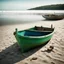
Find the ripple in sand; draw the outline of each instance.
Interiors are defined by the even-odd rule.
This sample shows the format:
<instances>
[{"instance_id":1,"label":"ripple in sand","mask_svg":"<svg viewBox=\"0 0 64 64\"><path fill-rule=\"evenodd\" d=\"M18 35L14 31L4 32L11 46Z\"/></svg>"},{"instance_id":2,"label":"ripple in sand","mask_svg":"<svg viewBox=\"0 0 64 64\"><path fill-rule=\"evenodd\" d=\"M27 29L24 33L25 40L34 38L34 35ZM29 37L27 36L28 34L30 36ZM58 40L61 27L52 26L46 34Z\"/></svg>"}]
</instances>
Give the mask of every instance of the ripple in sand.
<instances>
[{"instance_id":1,"label":"ripple in sand","mask_svg":"<svg viewBox=\"0 0 64 64\"><path fill-rule=\"evenodd\" d=\"M27 64L29 63L24 63Z\"/></svg>"},{"instance_id":2,"label":"ripple in sand","mask_svg":"<svg viewBox=\"0 0 64 64\"><path fill-rule=\"evenodd\" d=\"M44 63L49 63L45 60L43 60Z\"/></svg>"},{"instance_id":3,"label":"ripple in sand","mask_svg":"<svg viewBox=\"0 0 64 64\"><path fill-rule=\"evenodd\" d=\"M53 62L51 62L51 64L56 64Z\"/></svg>"}]
</instances>

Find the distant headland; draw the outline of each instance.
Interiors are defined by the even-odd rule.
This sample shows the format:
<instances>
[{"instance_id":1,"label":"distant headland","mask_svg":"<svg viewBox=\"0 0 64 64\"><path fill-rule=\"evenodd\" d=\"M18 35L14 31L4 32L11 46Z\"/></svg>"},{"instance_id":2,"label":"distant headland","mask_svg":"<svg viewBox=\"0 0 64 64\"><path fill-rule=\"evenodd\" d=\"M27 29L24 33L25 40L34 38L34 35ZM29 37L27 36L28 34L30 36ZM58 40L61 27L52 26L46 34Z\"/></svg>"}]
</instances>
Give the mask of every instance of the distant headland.
<instances>
[{"instance_id":1,"label":"distant headland","mask_svg":"<svg viewBox=\"0 0 64 64\"><path fill-rule=\"evenodd\" d=\"M64 10L64 4L56 4L54 5L49 5L41 6L29 9L27 10Z\"/></svg>"}]
</instances>

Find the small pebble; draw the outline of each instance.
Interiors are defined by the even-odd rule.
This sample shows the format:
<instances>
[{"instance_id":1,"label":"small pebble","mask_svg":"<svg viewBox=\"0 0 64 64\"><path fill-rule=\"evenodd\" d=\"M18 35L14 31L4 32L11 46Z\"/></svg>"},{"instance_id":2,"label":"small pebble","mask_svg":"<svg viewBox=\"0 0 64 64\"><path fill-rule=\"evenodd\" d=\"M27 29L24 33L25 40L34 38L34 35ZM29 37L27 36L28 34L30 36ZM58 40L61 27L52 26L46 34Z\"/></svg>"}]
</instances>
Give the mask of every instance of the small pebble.
<instances>
[{"instance_id":1,"label":"small pebble","mask_svg":"<svg viewBox=\"0 0 64 64\"><path fill-rule=\"evenodd\" d=\"M51 51L52 51L54 47L55 46L51 46L46 50Z\"/></svg>"},{"instance_id":2,"label":"small pebble","mask_svg":"<svg viewBox=\"0 0 64 64\"><path fill-rule=\"evenodd\" d=\"M55 46L51 46L45 50L41 50L41 52L49 52L53 51L54 47Z\"/></svg>"}]
</instances>

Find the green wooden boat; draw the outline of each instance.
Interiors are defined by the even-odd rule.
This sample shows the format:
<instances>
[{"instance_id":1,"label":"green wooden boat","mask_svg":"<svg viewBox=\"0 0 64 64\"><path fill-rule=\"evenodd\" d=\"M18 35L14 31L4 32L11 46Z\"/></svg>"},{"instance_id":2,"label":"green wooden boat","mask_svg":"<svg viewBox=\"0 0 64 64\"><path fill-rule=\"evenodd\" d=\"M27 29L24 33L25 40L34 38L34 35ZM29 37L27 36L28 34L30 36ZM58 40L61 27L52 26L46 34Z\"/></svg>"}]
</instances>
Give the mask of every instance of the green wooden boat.
<instances>
[{"instance_id":1,"label":"green wooden boat","mask_svg":"<svg viewBox=\"0 0 64 64\"><path fill-rule=\"evenodd\" d=\"M24 30L18 31L17 27L16 30L14 33L14 34L19 46L20 46L22 52L25 52L31 49L40 45L42 45L46 43L46 42L50 40L54 32L54 28L50 27L52 28L42 27L36 27L35 25L35 27Z\"/></svg>"}]
</instances>

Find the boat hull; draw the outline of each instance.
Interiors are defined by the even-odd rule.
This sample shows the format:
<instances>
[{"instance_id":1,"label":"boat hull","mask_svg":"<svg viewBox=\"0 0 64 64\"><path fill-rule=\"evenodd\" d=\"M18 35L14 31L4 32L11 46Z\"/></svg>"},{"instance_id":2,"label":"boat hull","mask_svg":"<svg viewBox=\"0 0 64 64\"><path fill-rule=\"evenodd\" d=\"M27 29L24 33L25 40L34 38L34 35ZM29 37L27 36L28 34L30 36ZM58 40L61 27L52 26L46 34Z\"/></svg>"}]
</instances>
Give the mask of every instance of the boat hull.
<instances>
[{"instance_id":1,"label":"boat hull","mask_svg":"<svg viewBox=\"0 0 64 64\"><path fill-rule=\"evenodd\" d=\"M46 44L48 40L49 41L51 39L52 36L54 31L51 32L51 33L48 34L48 35L44 35L44 36L21 36L18 34L18 32L21 32L21 31L17 31L17 33L15 34L15 38L16 38L17 42L21 49L21 52L26 52L26 51L29 51L30 49L37 47L40 45ZM42 32L39 34L39 31L36 31L35 35L36 35L36 33L38 33L37 35L39 34L40 35L41 33L45 33L45 32ZM34 28L30 28L29 30L34 30ZM28 29L27 29L28 30ZM30 31L29 31L30 32ZM35 31L34 31L35 32ZM33 34L32 35L33 35Z\"/></svg>"},{"instance_id":2,"label":"boat hull","mask_svg":"<svg viewBox=\"0 0 64 64\"><path fill-rule=\"evenodd\" d=\"M32 38L20 37L17 35L15 35L16 39L17 40L22 52L25 52L31 49L40 45L43 45L44 44L51 39L52 35L46 37L36 38Z\"/></svg>"},{"instance_id":3,"label":"boat hull","mask_svg":"<svg viewBox=\"0 0 64 64\"><path fill-rule=\"evenodd\" d=\"M64 16L62 15L54 15L50 14L48 15L43 15L43 17L49 20L60 20L64 18Z\"/></svg>"}]
</instances>

